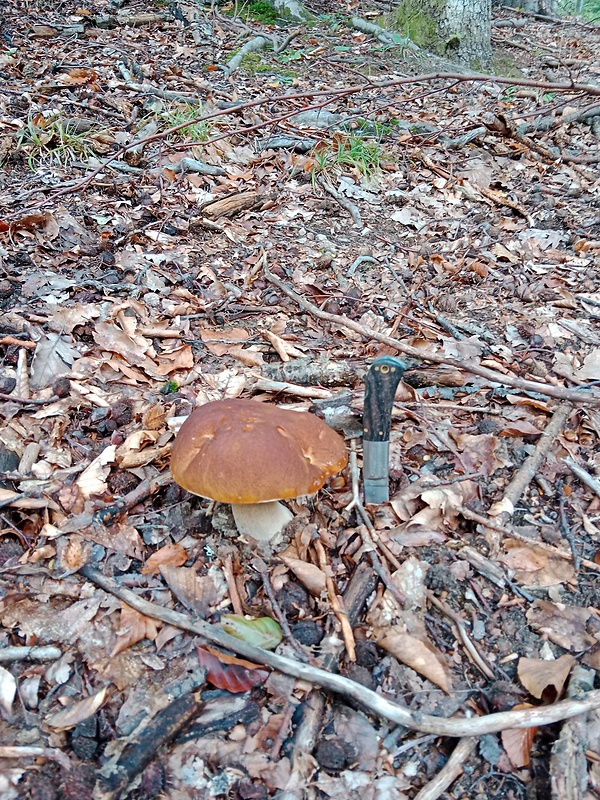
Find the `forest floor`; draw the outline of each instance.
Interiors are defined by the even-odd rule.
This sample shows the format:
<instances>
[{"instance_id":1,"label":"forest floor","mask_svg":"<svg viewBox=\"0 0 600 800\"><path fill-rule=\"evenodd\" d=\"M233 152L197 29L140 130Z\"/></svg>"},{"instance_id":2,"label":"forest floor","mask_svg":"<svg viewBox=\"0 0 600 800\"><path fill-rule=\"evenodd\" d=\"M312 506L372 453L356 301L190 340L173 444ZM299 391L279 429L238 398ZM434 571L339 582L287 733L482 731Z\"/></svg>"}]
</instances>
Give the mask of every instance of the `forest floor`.
<instances>
[{"instance_id":1,"label":"forest floor","mask_svg":"<svg viewBox=\"0 0 600 800\"><path fill-rule=\"evenodd\" d=\"M589 26L497 12L492 31L496 77L465 74L447 63L348 26L351 8L320 3L312 25L265 24L263 4L202 10L197 5L9 2L0 11L0 706L0 795L3 799L196 798L488 798L599 797L600 789L600 698L592 690L600 662L600 401L600 31ZM360 468L364 374L374 358L385 354L409 359L395 403L391 439L389 505L361 507L359 469L349 467L315 497L288 503L296 518L268 551L237 535L227 508L187 494L170 479L169 456L175 431L194 406L218 399L244 397L317 414L342 433ZM262 32L267 46L231 64L239 48ZM373 6L362 17L373 24L389 8Z\"/></svg>"}]
</instances>

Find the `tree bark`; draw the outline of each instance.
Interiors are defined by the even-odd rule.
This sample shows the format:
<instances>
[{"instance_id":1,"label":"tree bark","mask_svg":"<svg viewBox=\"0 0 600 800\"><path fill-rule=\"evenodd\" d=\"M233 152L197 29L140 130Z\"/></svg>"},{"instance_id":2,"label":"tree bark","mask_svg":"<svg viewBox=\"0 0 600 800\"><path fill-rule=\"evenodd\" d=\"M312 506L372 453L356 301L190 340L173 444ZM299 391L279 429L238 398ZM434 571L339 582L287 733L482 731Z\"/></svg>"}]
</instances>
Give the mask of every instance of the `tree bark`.
<instances>
[{"instance_id":1,"label":"tree bark","mask_svg":"<svg viewBox=\"0 0 600 800\"><path fill-rule=\"evenodd\" d=\"M490 67L491 57L490 30L491 24L491 0L401 0L395 12L396 21L407 36L419 46L446 58L465 64L476 70L482 70Z\"/></svg>"}]
</instances>

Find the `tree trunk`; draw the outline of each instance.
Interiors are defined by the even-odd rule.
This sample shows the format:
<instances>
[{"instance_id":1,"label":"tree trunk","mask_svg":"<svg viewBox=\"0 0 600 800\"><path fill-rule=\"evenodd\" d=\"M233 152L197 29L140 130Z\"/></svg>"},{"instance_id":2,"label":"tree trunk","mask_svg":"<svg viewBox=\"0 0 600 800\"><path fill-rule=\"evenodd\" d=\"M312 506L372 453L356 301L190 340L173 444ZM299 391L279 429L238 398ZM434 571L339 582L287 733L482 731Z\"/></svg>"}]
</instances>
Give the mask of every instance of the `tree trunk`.
<instances>
[{"instance_id":1,"label":"tree trunk","mask_svg":"<svg viewBox=\"0 0 600 800\"><path fill-rule=\"evenodd\" d=\"M395 15L397 24L403 29L404 33L418 45L437 54L479 70L489 68L491 59L490 31L491 25L491 0L400 0Z\"/></svg>"}]
</instances>

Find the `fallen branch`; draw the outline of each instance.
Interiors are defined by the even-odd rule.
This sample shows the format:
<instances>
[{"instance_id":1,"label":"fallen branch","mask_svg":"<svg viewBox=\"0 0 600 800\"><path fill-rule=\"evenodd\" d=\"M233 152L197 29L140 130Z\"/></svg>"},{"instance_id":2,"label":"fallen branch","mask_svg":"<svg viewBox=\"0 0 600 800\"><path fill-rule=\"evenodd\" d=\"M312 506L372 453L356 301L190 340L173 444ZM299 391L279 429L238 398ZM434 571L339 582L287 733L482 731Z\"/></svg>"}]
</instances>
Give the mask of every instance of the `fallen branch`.
<instances>
[{"instance_id":1,"label":"fallen branch","mask_svg":"<svg viewBox=\"0 0 600 800\"><path fill-rule=\"evenodd\" d=\"M297 678L305 680L350 699L382 718L421 732L453 737L477 736L509 729L521 729L551 724L600 708L600 690L592 691L575 700L566 700L553 704L530 709L499 712L480 717L459 719L455 718L448 719L419 713L415 714L379 694L352 680L262 649L249 644L226 633L219 627L147 601L131 591L118 585L114 579L105 576L95 569L86 565L79 571L81 575L101 588L119 598L140 613L187 631L228 649L248 659Z\"/></svg>"},{"instance_id":2,"label":"fallen branch","mask_svg":"<svg viewBox=\"0 0 600 800\"><path fill-rule=\"evenodd\" d=\"M364 228L359 209L356 205L346 198L325 180L318 179L318 183L322 187L324 191L331 195L343 208L347 210L355 224L360 229Z\"/></svg>"},{"instance_id":3,"label":"fallen branch","mask_svg":"<svg viewBox=\"0 0 600 800\"><path fill-rule=\"evenodd\" d=\"M414 800L437 800L463 772L463 765L476 748L477 744L477 739L470 737L466 737L460 740L450 757L440 772L423 787L414 798Z\"/></svg>"},{"instance_id":4,"label":"fallen branch","mask_svg":"<svg viewBox=\"0 0 600 800\"><path fill-rule=\"evenodd\" d=\"M600 84L556 83L520 78L511 78L471 73L440 72L400 78L382 82L363 83L342 88L328 88L314 92L302 92L260 98L237 105L232 108L219 109L186 121L148 138L145 143L164 140L176 132L191 125L229 115L238 115L242 110L312 98L325 98L312 107L320 108L337 99L371 90L380 92L387 89L413 84L427 83L439 80L451 80L457 82L471 82L539 88L548 91L588 94L594 96L600 96ZM61 196L79 190L90 184L95 177L102 172L107 163L118 159L134 146L141 145L140 141L125 145L115 152L103 165L80 181L62 188L48 199L54 200ZM246 133L274 125L280 118L269 118L258 124L236 131L236 134ZM286 119L299 113L297 109L281 117ZM203 144L213 143L217 139L211 139Z\"/></svg>"},{"instance_id":5,"label":"fallen branch","mask_svg":"<svg viewBox=\"0 0 600 800\"><path fill-rule=\"evenodd\" d=\"M374 36L385 45L402 47L418 53L421 49L410 40L396 35L380 26L358 17L351 17L351 26L355 29L367 34Z\"/></svg>"},{"instance_id":6,"label":"fallen branch","mask_svg":"<svg viewBox=\"0 0 600 800\"><path fill-rule=\"evenodd\" d=\"M546 426L536 445L535 450L525 460L505 489L502 499L493 505L489 512L490 516L497 517L499 524L505 524L511 518L514 513L516 505L527 487L534 478L539 468L549 452L550 448L568 420L573 410L573 406L569 403L563 403L555 411L550 421Z\"/></svg>"},{"instance_id":7,"label":"fallen branch","mask_svg":"<svg viewBox=\"0 0 600 800\"><path fill-rule=\"evenodd\" d=\"M529 392L534 392L559 399L596 405L600 405L600 395L553 386L503 374L476 364L442 356L412 347L393 337L378 332L342 315L333 314L323 311L299 294L271 272L265 262L264 269L266 278L292 299L303 309L317 318L342 326L363 336L385 344L404 354L420 360L452 366L479 376L497 384L503 384Z\"/></svg>"}]
</instances>

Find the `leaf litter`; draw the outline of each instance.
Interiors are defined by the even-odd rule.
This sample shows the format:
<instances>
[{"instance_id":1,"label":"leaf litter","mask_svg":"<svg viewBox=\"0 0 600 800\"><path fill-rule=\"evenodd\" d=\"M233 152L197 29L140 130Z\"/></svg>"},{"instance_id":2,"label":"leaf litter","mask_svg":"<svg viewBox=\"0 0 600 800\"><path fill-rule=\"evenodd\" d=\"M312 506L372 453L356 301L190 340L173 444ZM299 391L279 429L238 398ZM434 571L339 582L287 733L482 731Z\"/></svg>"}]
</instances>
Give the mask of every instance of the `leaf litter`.
<instances>
[{"instance_id":1,"label":"leaf litter","mask_svg":"<svg viewBox=\"0 0 600 800\"><path fill-rule=\"evenodd\" d=\"M130 6L103 28L101 11L67 5L52 11L34 3L0 63L5 89L0 91L3 168L0 172L1 469L0 650L56 644L63 656L46 664L16 660L0 668L2 797L89 797L108 788L104 776L113 761L142 782L126 796L264 798L278 791L300 798L310 785L323 797L410 798L436 775L452 749L446 737L423 737L314 689L312 684L231 655L94 587L78 570L92 565L158 606L205 619L260 645L266 635L278 652L339 673L419 714L460 717L552 703L569 693L576 660L589 670L600 670L598 576L598 413L593 402L578 402L517 494L509 486L536 453L559 404L554 396L502 381L519 378L558 388L586 390L599 380L599 177L581 155L598 152L592 128L537 90L513 92L492 80L419 99L413 86L401 87L387 112L365 96L358 111L340 97L330 102L332 135L297 104L284 133L314 137L308 150L281 148L260 129L265 111L241 106L239 133L225 115L201 123L200 140L134 143L149 114L158 131L175 107L203 95L203 114L284 91L313 92L316 84L347 87L349 77L324 28L304 30L295 42L293 76L275 53L260 53L265 72L243 67L227 81L216 65L229 59L237 34L226 16L214 16L209 37L167 15L123 26L140 9ZM252 566L252 544L238 539L228 509L188 495L167 479L172 436L195 405L219 399L247 396L318 414L350 439L360 433L364 373L373 357L403 353L379 338L462 365L411 362L395 403L390 452L391 504L369 510L371 544L353 501L353 476L347 471L308 503L291 501L295 522L269 556L266 577ZM548 757L553 731L532 727L489 735L452 789L454 797L498 793L506 780L523 791L541 771L560 777L564 768ZM522 124L542 115L553 122L540 138L553 160L520 139L487 135L454 149L437 136L461 134L488 110ZM367 35L338 29L351 64L415 75L424 67L375 47ZM548 65L500 28L493 30L517 67L542 80ZM361 152L357 129L380 124L379 166L367 175L349 153ZM84 145L52 150L53 114L72 126L94 121ZM597 34L577 29L577 38L559 46L579 58L577 80L588 81ZM597 786L600 743L596 711L586 717L589 780ZM526 18L527 36L553 48L560 29ZM83 30L68 42L69 59L80 63L54 76L46 60L65 61L67 22ZM85 185L81 181L121 144L137 145ZM375 545L388 573L363 570ZM313 714L315 748L305 752L301 737ZM324 321L296 301L297 295L331 316ZM570 470L566 456L586 471L590 485ZM176 700L189 728L169 718ZM494 371L495 380L468 369L474 364ZM132 758L141 748L151 753L150 764ZM556 63L561 81L573 75ZM543 780L535 796L549 796Z\"/></svg>"}]
</instances>

